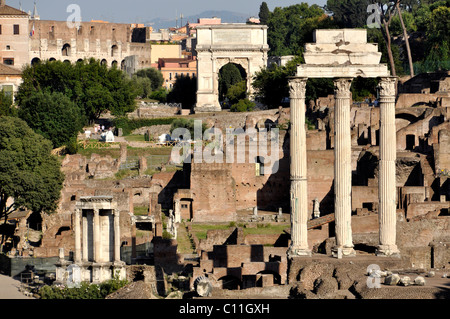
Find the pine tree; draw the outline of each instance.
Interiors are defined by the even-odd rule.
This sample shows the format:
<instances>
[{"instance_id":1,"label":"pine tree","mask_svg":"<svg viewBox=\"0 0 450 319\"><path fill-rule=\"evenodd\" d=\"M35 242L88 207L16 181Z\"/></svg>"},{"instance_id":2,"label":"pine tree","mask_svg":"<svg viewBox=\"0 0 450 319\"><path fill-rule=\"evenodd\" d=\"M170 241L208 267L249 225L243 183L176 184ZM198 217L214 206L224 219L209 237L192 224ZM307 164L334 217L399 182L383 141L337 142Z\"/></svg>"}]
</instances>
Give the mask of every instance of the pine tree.
<instances>
[{"instance_id":1,"label":"pine tree","mask_svg":"<svg viewBox=\"0 0 450 319\"><path fill-rule=\"evenodd\" d=\"M270 17L270 11L266 2L263 2L260 7L259 17L260 19L260 24L265 25L267 25Z\"/></svg>"}]
</instances>

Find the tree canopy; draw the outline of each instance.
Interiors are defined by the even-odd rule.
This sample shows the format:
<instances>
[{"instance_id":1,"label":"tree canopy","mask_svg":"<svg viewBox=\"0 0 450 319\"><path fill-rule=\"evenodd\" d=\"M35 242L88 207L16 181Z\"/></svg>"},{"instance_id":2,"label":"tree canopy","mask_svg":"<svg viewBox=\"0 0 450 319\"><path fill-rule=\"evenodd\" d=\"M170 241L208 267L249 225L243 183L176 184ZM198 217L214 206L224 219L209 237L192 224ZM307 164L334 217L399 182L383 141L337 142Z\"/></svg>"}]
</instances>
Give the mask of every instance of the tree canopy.
<instances>
[{"instance_id":1,"label":"tree canopy","mask_svg":"<svg viewBox=\"0 0 450 319\"><path fill-rule=\"evenodd\" d=\"M260 24L264 25L268 25L267 24L270 18L270 11L266 2L262 2L261 6L260 7L259 16L260 20Z\"/></svg>"},{"instance_id":2,"label":"tree canopy","mask_svg":"<svg viewBox=\"0 0 450 319\"><path fill-rule=\"evenodd\" d=\"M305 43L312 42L314 29L325 28L336 28L337 26L332 19L327 16L322 8L317 5L308 6L307 2L286 7L276 7L271 14L267 24L269 28L268 31L268 42L270 49L269 55L273 56L302 55L303 49Z\"/></svg>"},{"instance_id":3,"label":"tree canopy","mask_svg":"<svg viewBox=\"0 0 450 319\"><path fill-rule=\"evenodd\" d=\"M245 72L242 67L237 65L233 63L229 63L222 67L219 73L219 100L224 101L227 95L229 89L234 85L245 80L247 75L246 76Z\"/></svg>"},{"instance_id":4,"label":"tree canopy","mask_svg":"<svg viewBox=\"0 0 450 319\"><path fill-rule=\"evenodd\" d=\"M197 80L196 76L192 77L181 75L182 76L177 76L176 80L174 84L173 88L169 94L168 93L167 100L171 103L181 103L184 109L189 109L195 106L197 97L196 95L197 91Z\"/></svg>"},{"instance_id":5,"label":"tree canopy","mask_svg":"<svg viewBox=\"0 0 450 319\"><path fill-rule=\"evenodd\" d=\"M4 92L2 89L0 92L0 116L14 116L16 115L17 111L13 105L12 97Z\"/></svg>"},{"instance_id":6,"label":"tree canopy","mask_svg":"<svg viewBox=\"0 0 450 319\"><path fill-rule=\"evenodd\" d=\"M75 103L62 93L56 92L51 93L38 91L32 93L30 97L24 100L19 111L19 117L25 121L34 131L52 142L55 149L64 145L68 145L71 141L76 141L77 135L83 128L85 122L83 110Z\"/></svg>"},{"instance_id":7,"label":"tree canopy","mask_svg":"<svg viewBox=\"0 0 450 319\"><path fill-rule=\"evenodd\" d=\"M35 212L45 212L50 214L55 212L60 195L64 178L60 170L60 164L57 158L51 154L52 146L51 142L35 132L21 119L14 117L0 117L0 218L3 218L21 207L24 207ZM7 201L13 199L13 204L7 207Z\"/></svg>"},{"instance_id":8,"label":"tree canopy","mask_svg":"<svg viewBox=\"0 0 450 319\"><path fill-rule=\"evenodd\" d=\"M111 68L101 65L100 61L93 59L72 64L59 61L47 61L29 66L24 69L22 77L23 82L18 91L17 96L17 102L20 107L34 92L58 92L63 94L83 109L87 119L91 121L98 119L103 112L110 111L114 115L123 115L134 110L136 93L130 80L125 73L115 67Z\"/></svg>"},{"instance_id":9,"label":"tree canopy","mask_svg":"<svg viewBox=\"0 0 450 319\"><path fill-rule=\"evenodd\" d=\"M151 87L152 91L155 91L161 88L162 84L164 83L164 79L162 73L158 69L154 68L146 68L148 69L144 69L137 71L135 75L139 78L147 78L149 79L151 83Z\"/></svg>"}]
</instances>

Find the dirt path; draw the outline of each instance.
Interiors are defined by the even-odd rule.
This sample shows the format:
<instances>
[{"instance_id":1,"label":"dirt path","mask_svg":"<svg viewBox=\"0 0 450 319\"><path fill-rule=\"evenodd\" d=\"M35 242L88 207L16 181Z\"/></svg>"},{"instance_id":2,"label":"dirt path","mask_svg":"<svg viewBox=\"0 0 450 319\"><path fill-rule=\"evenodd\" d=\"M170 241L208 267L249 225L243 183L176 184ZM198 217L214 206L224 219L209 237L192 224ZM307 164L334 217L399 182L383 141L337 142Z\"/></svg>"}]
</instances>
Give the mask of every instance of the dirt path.
<instances>
[{"instance_id":1,"label":"dirt path","mask_svg":"<svg viewBox=\"0 0 450 319\"><path fill-rule=\"evenodd\" d=\"M20 283L19 281L15 280L10 277L2 275L0 275L0 299L32 299L34 298L27 297L24 295L19 291Z\"/></svg>"}]
</instances>

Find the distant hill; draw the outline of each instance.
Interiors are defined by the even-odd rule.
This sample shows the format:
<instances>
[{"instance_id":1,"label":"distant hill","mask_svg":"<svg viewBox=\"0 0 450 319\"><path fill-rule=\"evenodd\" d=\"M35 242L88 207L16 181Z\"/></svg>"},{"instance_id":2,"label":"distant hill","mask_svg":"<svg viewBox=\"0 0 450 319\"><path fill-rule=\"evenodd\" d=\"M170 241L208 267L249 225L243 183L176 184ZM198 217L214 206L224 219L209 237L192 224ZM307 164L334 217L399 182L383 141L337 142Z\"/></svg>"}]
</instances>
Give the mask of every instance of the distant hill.
<instances>
[{"instance_id":1,"label":"distant hill","mask_svg":"<svg viewBox=\"0 0 450 319\"><path fill-rule=\"evenodd\" d=\"M188 22L196 22L200 18L208 18L217 17L222 19L222 23L245 23L249 17L248 14L245 14L228 11L217 11L209 10L211 11L206 11L199 14L186 17L183 18L183 26ZM145 21L145 25L152 26L154 30L162 29L166 29L170 27L175 27L177 23L176 19L166 19L157 18L146 22ZM181 23L180 19L178 19L178 26L180 27Z\"/></svg>"}]
</instances>

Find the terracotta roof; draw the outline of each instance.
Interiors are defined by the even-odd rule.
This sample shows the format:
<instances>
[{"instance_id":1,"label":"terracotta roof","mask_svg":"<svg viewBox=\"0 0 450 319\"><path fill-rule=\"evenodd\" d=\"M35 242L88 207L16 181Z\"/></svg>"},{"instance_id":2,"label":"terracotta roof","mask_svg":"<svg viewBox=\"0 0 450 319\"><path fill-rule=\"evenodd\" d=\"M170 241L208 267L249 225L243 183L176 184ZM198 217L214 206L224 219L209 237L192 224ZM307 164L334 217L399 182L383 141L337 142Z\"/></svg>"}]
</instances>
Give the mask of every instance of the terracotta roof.
<instances>
[{"instance_id":1,"label":"terracotta roof","mask_svg":"<svg viewBox=\"0 0 450 319\"><path fill-rule=\"evenodd\" d=\"M23 73L18 69L14 68L0 63L0 75L20 75Z\"/></svg>"},{"instance_id":2,"label":"terracotta roof","mask_svg":"<svg viewBox=\"0 0 450 319\"><path fill-rule=\"evenodd\" d=\"M25 12L7 5L0 5L0 15L21 15L28 16L28 13Z\"/></svg>"}]
</instances>

